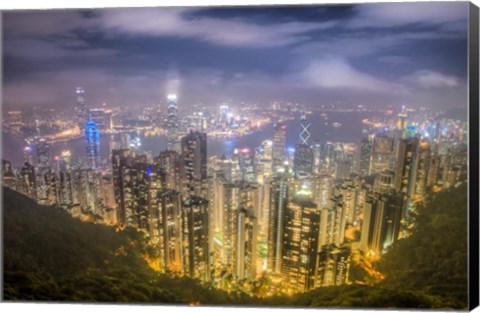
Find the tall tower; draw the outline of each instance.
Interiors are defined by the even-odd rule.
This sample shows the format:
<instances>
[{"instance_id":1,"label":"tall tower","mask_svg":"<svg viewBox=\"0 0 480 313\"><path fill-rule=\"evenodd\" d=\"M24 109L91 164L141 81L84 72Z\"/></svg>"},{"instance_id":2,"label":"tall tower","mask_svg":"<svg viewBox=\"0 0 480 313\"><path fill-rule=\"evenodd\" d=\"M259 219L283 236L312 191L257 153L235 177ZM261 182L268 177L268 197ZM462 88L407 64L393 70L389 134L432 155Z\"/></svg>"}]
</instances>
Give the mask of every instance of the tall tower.
<instances>
[{"instance_id":1,"label":"tall tower","mask_svg":"<svg viewBox=\"0 0 480 313\"><path fill-rule=\"evenodd\" d=\"M174 94L169 94L167 97L167 115L166 119L167 141L167 150L171 150L180 153L179 134L179 123L177 103L177 96Z\"/></svg>"},{"instance_id":2,"label":"tall tower","mask_svg":"<svg viewBox=\"0 0 480 313\"><path fill-rule=\"evenodd\" d=\"M181 165L182 183L184 188L183 196L186 197L196 195L199 197L202 183L207 177L207 137L206 133L196 132L192 132L182 138L181 143L182 158Z\"/></svg>"},{"instance_id":3,"label":"tall tower","mask_svg":"<svg viewBox=\"0 0 480 313\"><path fill-rule=\"evenodd\" d=\"M205 281L209 281L210 275L209 232L208 205L208 201L199 197L191 197L184 202L181 215L182 216L183 248L183 260L184 272L191 277L200 279Z\"/></svg>"},{"instance_id":4,"label":"tall tower","mask_svg":"<svg viewBox=\"0 0 480 313\"><path fill-rule=\"evenodd\" d=\"M308 177L313 174L314 164L314 151L310 144L310 122L306 118L305 113L303 113L300 122L300 126L299 143L296 145L294 159L294 166L295 174L300 178L304 177Z\"/></svg>"},{"instance_id":5,"label":"tall tower","mask_svg":"<svg viewBox=\"0 0 480 313\"><path fill-rule=\"evenodd\" d=\"M36 145L37 158L37 162L39 175L43 176L50 168L50 143L48 143L45 139L41 138L42 139L39 139Z\"/></svg>"},{"instance_id":6,"label":"tall tower","mask_svg":"<svg viewBox=\"0 0 480 313\"><path fill-rule=\"evenodd\" d=\"M311 129L311 124L306 118L305 112L303 112L300 121L300 130L299 139L300 139L299 143L303 145L309 145L310 143L311 132L310 127Z\"/></svg>"},{"instance_id":7,"label":"tall tower","mask_svg":"<svg viewBox=\"0 0 480 313\"><path fill-rule=\"evenodd\" d=\"M76 111L78 124L81 130L83 130L88 120L88 115L89 115L87 107L86 107L84 95L85 93L84 88L80 87L76 87Z\"/></svg>"},{"instance_id":8,"label":"tall tower","mask_svg":"<svg viewBox=\"0 0 480 313\"><path fill-rule=\"evenodd\" d=\"M273 148L272 151L272 172L275 174L277 170L282 167L285 159L286 137L286 125L281 123L275 123L274 126Z\"/></svg>"},{"instance_id":9,"label":"tall tower","mask_svg":"<svg viewBox=\"0 0 480 313\"><path fill-rule=\"evenodd\" d=\"M317 266L319 232L320 224L320 212L317 208L317 206L311 199L311 192L304 190L300 190L293 198L287 207L285 219L282 267L282 275L290 290L294 292L304 292L314 287L316 264Z\"/></svg>"},{"instance_id":10,"label":"tall tower","mask_svg":"<svg viewBox=\"0 0 480 313\"><path fill-rule=\"evenodd\" d=\"M271 182L270 195L270 199L268 237L268 252L267 267L269 271L275 274L281 274L282 253L284 226L284 221L286 208L288 201L288 173L284 170L280 170Z\"/></svg>"},{"instance_id":11,"label":"tall tower","mask_svg":"<svg viewBox=\"0 0 480 313\"><path fill-rule=\"evenodd\" d=\"M100 145L100 133L98 127L94 121L90 120L85 126L85 137L87 148L87 157L89 168L94 170L98 168L100 159L100 151L99 153Z\"/></svg>"},{"instance_id":12,"label":"tall tower","mask_svg":"<svg viewBox=\"0 0 480 313\"><path fill-rule=\"evenodd\" d=\"M416 180L418 165L418 158L419 143L418 138L414 137L415 138L399 139L397 145L397 161L395 173L395 181L394 186L396 191L403 193L403 218L407 224L409 220L409 214L411 202L411 198L414 193L414 189Z\"/></svg>"}]
</instances>

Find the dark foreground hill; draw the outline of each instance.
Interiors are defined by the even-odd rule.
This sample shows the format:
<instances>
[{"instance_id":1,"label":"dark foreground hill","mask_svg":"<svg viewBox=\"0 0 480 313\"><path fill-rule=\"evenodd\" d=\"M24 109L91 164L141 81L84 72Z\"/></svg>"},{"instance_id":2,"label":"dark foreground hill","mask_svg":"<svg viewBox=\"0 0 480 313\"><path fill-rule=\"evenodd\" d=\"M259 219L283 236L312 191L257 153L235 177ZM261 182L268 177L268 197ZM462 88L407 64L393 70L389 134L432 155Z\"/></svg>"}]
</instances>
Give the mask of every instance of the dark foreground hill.
<instances>
[{"instance_id":1,"label":"dark foreground hill","mask_svg":"<svg viewBox=\"0 0 480 313\"><path fill-rule=\"evenodd\" d=\"M356 285L337 287L320 288L307 293L288 297L255 298L242 294L231 294L201 285L198 281L184 277L174 277L156 272L149 268L145 260L146 246L141 234L130 228L118 233L113 227L83 222L73 218L61 209L37 205L30 199L9 189L4 188L4 300L17 301L65 301L134 303L196 304L209 305L285 306L360 307L466 308L466 205L466 187L453 192L441 194L427 207L418 224L419 234L398 243L379 266L387 278L381 285L373 286ZM438 235L447 229L449 235ZM429 283L422 285L422 279ZM421 232L422 227L430 227ZM435 251L440 247L442 252Z\"/></svg>"}]
</instances>

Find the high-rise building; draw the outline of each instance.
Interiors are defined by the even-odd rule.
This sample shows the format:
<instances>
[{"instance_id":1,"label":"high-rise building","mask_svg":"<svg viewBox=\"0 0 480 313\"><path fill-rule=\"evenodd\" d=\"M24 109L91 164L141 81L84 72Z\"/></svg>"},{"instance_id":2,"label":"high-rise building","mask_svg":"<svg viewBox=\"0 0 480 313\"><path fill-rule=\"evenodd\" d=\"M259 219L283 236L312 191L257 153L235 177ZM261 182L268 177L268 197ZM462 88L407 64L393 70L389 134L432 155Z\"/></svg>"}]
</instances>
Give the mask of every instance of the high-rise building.
<instances>
[{"instance_id":1,"label":"high-rise building","mask_svg":"<svg viewBox=\"0 0 480 313\"><path fill-rule=\"evenodd\" d=\"M285 159L286 141L286 131L287 125L280 123L275 123L274 126L273 149L272 147L272 173L276 173L277 169L282 167Z\"/></svg>"},{"instance_id":2,"label":"high-rise building","mask_svg":"<svg viewBox=\"0 0 480 313\"><path fill-rule=\"evenodd\" d=\"M398 239L400 228L400 224L402 208L402 197L394 193L390 193L381 195L376 193L375 194L368 196L365 202L364 213L361 236L360 249L367 253L375 255L384 253L389 246Z\"/></svg>"},{"instance_id":3,"label":"high-rise building","mask_svg":"<svg viewBox=\"0 0 480 313\"><path fill-rule=\"evenodd\" d=\"M185 197L197 195L196 196L201 195L202 182L206 179L207 175L207 137L206 133L196 132L191 132L181 139L181 145L182 154L181 167L181 172L183 188L183 196Z\"/></svg>"},{"instance_id":4,"label":"high-rise building","mask_svg":"<svg viewBox=\"0 0 480 313\"><path fill-rule=\"evenodd\" d=\"M51 159L50 150L50 143L49 143L45 140L46 139L40 138L36 144L37 160L39 175L43 176L50 168L50 157Z\"/></svg>"},{"instance_id":5,"label":"high-rise building","mask_svg":"<svg viewBox=\"0 0 480 313\"><path fill-rule=\"evenodd\" d=\"M337 160L335 163L335 178L338 179L348 179L350 176L352 167L352 163L350 160L346 159L341 159L343 160Z\"/></svg>"},{"instance_id":6,"label":"high-rise building","mask_svg":"<svg viewBox=\"0 0 480 313\"><path fill-rule=\"evenodd\" d=\"M322 149L320 142L315 142L312 146L314 158L313 171L315 175L320 175L322 172L322 155L321 151Z\"/></svg>"},{"instance_id":7,"label":"high-rise building","mask_svg":"<svg viewBox=\"0 0 480 313\"><path fill-rule=\"evenodd\" d=\"M169 151L168 150L160 152L159 156L154 159L154 164L158 167L162 174L162 179L164 182L164 188L168 189L180 191L181 189L181 182L180 171L181 159L179 154L174 151Z\"/></svg>"},{"instance_id":8,"label":"high-rise building","mask_svg":"<svg viewBox=\"0 0 480 313\"><path fill-rule=\"evenodd\" d=\"M34 166L27 162L25 162L20 171L20 190L25 194L34 199L36 199L36 193L37 195L36 186L35 170Z\"/></svg>"},{"instance_id":9,"label":"high-rise building","mask_svg":"<svg viewBox=\"0 0 480 313\"><path fill-rule=\"evenodd\" d=\"M238 161L240 173L241 180L252 183L256 183L256 176L255 155L254 150L247 148L241 149L235 149L234 154Z\"/></svg>"},{"instance_id":10,"label":"high-rise building","mask_svg":"<svg viewBox=\"0 0 480 313\"><path fill-rule=\"evenodd\" d=\"M149 195L149 217L151 240L152 243L157 245L160 252L161 266L171 271L178 272L182 272L182 231L181 208L182 203L180 193L174 190L165 189L163 190L156 190Z\"/></svg>"},{"instance_id":11,"label":"high-rise building","mask_svg":"<svg viewBox=\"0 0 480 313\"><path fill-rule=\"evenodd\" d=\"M295 150L294 163L294 167L295 175L299 178L304 178L309 177L313 174L314 164L314 151L309 145L305 144L297 144Z\"/></svg>"},{"instance_id":12,"label":"high-rise building","mask_svg":"<svg viewBox=\"0 0 480 313\"><path fill-rule=\"evenodd\" d=\"M252 281L256 280L257 240L257 219L253 212L252 208L240 208L237 219L236 242L236 254L234 260L234 266L235 274L238 279L248 279Z\"/></svg>"},{"instance_id":13,"label":"high-rise building","mask_svg":"<svg viewBox=\"0 0 480 313\"><path fill-rule=\"evenodd\" d=\"M180 135L180 128L179 130L180 124L178 115L177 100L177 96L174 94L169 94L167 97L167 114L165 127L167 132L167 150L175 151L179 154L181 150L179 137Z\"/></svg>"},{"instance_id":14,"label":"high-rise building","mask_svg":"<svg viewBox=\"0 0 480 313\"><path fill-rule=\"evenodd\" d=\"M86 123L85 128L85 137L87 149L87 159L89 168L94 170L98 168L100 164L100 132L95 122L91 120Z\"/></svg>"},{"instance_id":15,"label":"high-rise building","mask_svg":"<svg viewBox=\"0 0 480 313\"><path fill-rule=\"evenodd\" d=\"M87 106L86 108L85 100L85 96L84 98L85 93L84 88L80 87L77 87L76 90L76 108L75 108L77 116L78 125L81 130L83 130L88 120L89 116L89 112Z\"/></svg>"},{"instance_id":16,"label":"high-rise building","mask_svg":"<svg viewBox=\"0 0 480 313\"><path fill-rule=\"evenodd\" d=\"M334 245L325 245L320 251L318 259L318 266L316 283L316 287L329 286L337 286L345 284L348 280L350 249L349 247L338 247Z\"/></svg>"},{"instance_id":17,"label":"high-rise building","mask_svg":"<svg viewBox=\"0 0 480 313\"><path fill-rule=\"evenodd\" d=\"M290 291L297 292L303 292L315 287L315 274L316 270L319 245L320 212L317 208L316 204L311 201L311 193L305 190L300 190L292 199L289 203L286 210L285 218L282 260L282 273L283 279Z\"/></svg>"},{"instance_id":18,"label":"high-rise building","mask_svg":"<svg viewBox=\"0 0 480 313\"><path fill-rule=\"evenodd\" d=\"M411 198L414 193L414 189L415 185L418 166L418 149L419 145L418 138L414 137L415 138L402 139L398 139L397 146L397 161L395 173L395 190L402 193L403 197L403 213L402 213L405 223L409 224L409 212L411 209Z\"/></svg>"},{"instance_id":19,"label":"high-rise building","mask_svg":"<svg viewBox=\"0 0 480 313\"><path fill-rule=\"evenodd\" d=\"M199 197L191 197L184 201L181 214L182 221L183 255L183 271L191 277L200 279L206 281L210 279L211 272L210 263L211 265L209 246L210 246L208 210L208 201Z\"/></svg>"},{"instance_id":20,"label":"high-rise building","mask_svg":"<svg viewBox=\"0 0 480 313\"><path fill-rule=\"evenodd\" d=\"M370 174L374 174L386 170L392 170L395 162L395 153L394 155L395 147L395 139L391 137L384 135L379 135L374 137L373 142L372 153L372 159L370 171Z\"/></svg>"},{"instance_id":21,"label":"high-rise building","mask_svg":"<svg viewBox=\"0 0 480 313\"><path fill-rule=\"evenodd\" d=\"M300 122L300 127L299 142L301 145L305 145L309 146L310 145L311 129L310 131L311 125L312 124L308 121L304 112L301 117Z\"/></svg>"},{"instance_id":22,"label":"high-rise building","mask_svg":"<svg viewBox=\"0 0 480 313\"><path fill-rule=\"evenodd\" d=\"M392 171L386 170L376 174L374 182L373 191L378 193L381 194L385 194L394 189L395 177L395 173Z\"/></svg>"},{"instance_id":23,"label":"high-rise building","mask_svg":"<svg viewBox=\"0 0 480 313\"><path fill-rule=\"evenodd\" d=\"M281 169L280 172L272 179L270 189L270 200L268 236L268 246L267 269L272 273L277 274L281 273L282 256L284 235L284 226L286 209L288 202L288 173Z\"/></svg>"},{"instance_id":24,"label":"high-rise building","mask_svg":"<svg viewBox=\"0 0 480 313\"><path fill-rule=\"evenodd\" d=\"M117 211L117 221L120 226L126 226L129 224L127 220L128 216L131 216L133 212L132 204L133 190L128 175L130 175L130 167L132 166L134 157L132 152L128 149L112 150L112 167L114 191Z\"/></svg>"},{"instance_id":25,"label":"high-rise building","mask_svg":"<svg viewBox=\"0 0 480 313\"><path fill-rule=\"evenodd\" d=\"M357 151L356 172L362 176L366 176L370 174L370 170L372 153L372 145L370 141L366 138L365 138L360 141Z\"/></svg>"}]
</instances>

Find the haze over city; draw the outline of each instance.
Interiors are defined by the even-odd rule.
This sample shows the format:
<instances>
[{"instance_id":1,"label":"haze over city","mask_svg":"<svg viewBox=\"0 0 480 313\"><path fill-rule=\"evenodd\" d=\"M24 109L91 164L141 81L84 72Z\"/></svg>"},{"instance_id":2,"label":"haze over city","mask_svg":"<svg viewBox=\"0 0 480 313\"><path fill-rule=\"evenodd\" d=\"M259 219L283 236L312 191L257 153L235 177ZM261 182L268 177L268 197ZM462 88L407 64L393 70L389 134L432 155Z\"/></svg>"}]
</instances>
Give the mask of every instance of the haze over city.
<instances>
[{"instance_id":1,"label":"haze over city","mask_svg":"<svg viewBox=\"0 0 480 313\"><path fill-rule=\"evenodd\" d=\"M88 92L90 104L104 103L123 106L157 103L169 93L178 93L184 105L239 101L262 102L279 101L297 101L316 105L340 102L355 105L393 105L399 108L403 104L436 108L460 107L466 102L467 6L462 3L390 3L376 4L287 7L135 8L5 12L3 17L4 103L5 108L34 106L60 108L73 104L71 90L82 85Z\"/></svg>"}]
</instances>

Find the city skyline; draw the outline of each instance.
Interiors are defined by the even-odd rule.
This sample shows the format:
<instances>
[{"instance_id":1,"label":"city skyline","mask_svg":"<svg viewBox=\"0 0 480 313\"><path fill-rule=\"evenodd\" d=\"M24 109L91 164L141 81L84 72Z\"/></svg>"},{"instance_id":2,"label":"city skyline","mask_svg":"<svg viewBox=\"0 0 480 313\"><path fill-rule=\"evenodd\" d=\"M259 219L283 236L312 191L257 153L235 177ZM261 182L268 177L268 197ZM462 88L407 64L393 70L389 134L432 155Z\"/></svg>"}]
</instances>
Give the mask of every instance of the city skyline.
<instances>
[{"instance_id":1,"label":"city skyline","mask_svg":"<svg viewBox=\"0 0 480 313\"><path fill-rule=\"evenodd\" d=\"M4 16L5 97L2 109L2 186L7 202L4 297L10 300L86 301L99 302L253 305L334 307L465 308L470 304L467 231L470 141L467 94L467 30L468 3L408 3L286 7L184 8L153 8L7 12Z\"/></svg>"},{"instance_id":2,"label":"city skyline","mask_svg":"<svg viewBox=\"0 0 480 313\"><path fill-rule=\"evenodd\" d=\"M15 107L30 108L34 106L59 108L73 103L68 90L81 86L89 91L89 104L97 106L103 103L124 106L159 102L169 93L179 93L184 104L192 105L197 103L295 101L317 105L338 102L353 105L408 105L438 108L459 107L466 102L467 3L399 3L288 7L134 8L4 12L4 105L8 108Z\"/></svg>"}]
</instances>

